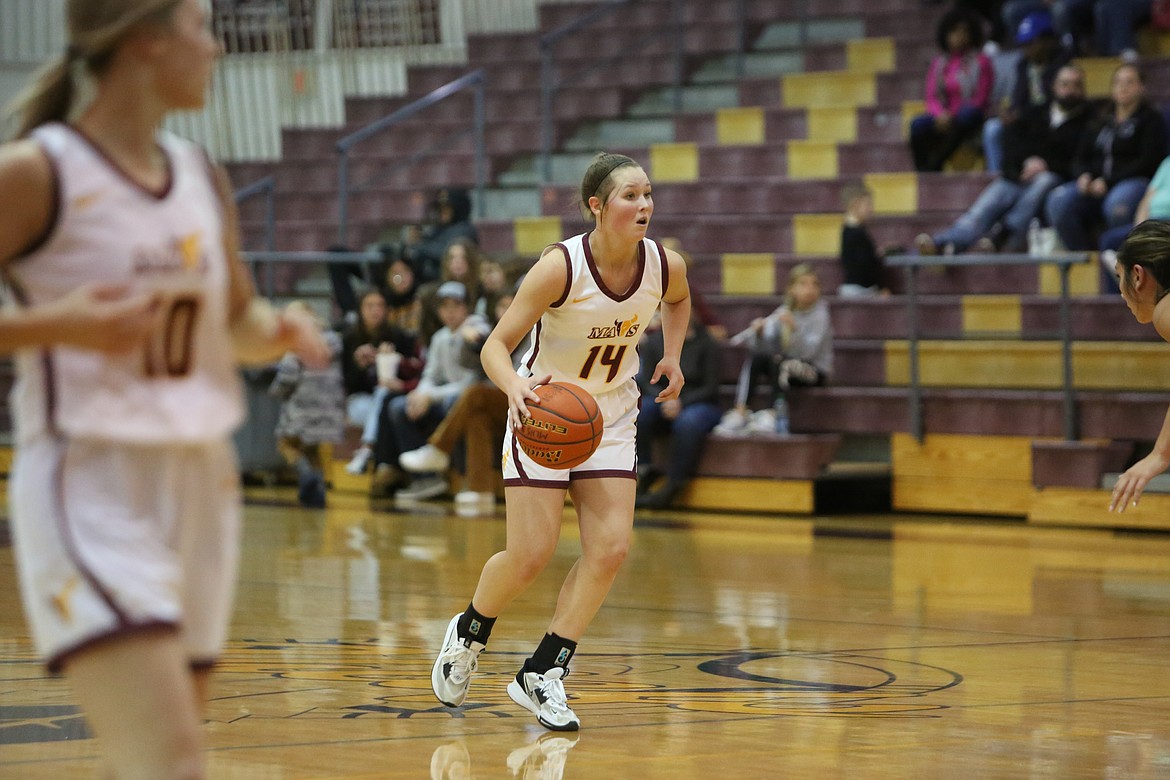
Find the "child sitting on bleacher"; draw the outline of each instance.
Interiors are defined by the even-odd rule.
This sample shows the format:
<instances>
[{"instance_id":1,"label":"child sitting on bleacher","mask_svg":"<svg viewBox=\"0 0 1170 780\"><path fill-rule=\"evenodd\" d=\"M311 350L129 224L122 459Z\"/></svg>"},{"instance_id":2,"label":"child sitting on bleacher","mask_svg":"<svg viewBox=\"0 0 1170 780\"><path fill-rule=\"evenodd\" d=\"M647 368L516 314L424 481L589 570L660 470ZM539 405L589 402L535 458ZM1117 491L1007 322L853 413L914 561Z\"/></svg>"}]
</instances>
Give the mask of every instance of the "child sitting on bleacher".
<instances>
[{"instance_id":1,"label":"child sitting on bleacher","mask_svg":"<svg viewBox=\"0 0 1170 780\"><path fill-rule=\"evenodd\" d=\"M732 338L729 343L747 346L750 351L739 374L734 408L727 412L715 430L720 433L753 432L770 432L787 433L789 428L786 395L792 386L815 386L825 384L832 371L832 328L827 303L822 299L819 279L811 265L802 263L794 267L790 273L783 304L766 317L755 319L748 328ZM769 407L749 414L749 400L755 384L760 377L765 378L769 392Z\"/></svg>"},{"instance_id":2,"label":"child sitting on bleacher","mask_svg":"<svg viewBox=\"0 0 1170 780\"><path fill-rule=\"evenodd\" d=\"M878 249L865 223L873 212L873 199L871 190L863 184L854 183L844 186L842 193L842 203L845 210L841 236L840 258L843 272L843 282L838 288L838 295L844 298L874 297L885 296L890 293L884 284L884 251Z\"/></svg>"}]
</instances>

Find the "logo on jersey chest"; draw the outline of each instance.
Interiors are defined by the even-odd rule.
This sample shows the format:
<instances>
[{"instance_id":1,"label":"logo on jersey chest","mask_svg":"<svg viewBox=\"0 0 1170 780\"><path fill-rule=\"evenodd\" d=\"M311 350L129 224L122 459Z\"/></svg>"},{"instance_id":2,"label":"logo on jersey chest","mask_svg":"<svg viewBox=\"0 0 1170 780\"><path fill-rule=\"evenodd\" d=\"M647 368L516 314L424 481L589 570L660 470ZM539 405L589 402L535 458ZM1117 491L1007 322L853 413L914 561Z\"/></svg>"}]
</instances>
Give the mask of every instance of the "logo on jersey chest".
<instances>
[{"instance_id":1,"label":"logo on jersey chest","mask_svg":"<svg viewBox=\"0 0 1170 780\"><path fill-rule=\"evenodd\" d=\"M611 325L603 326L593 326L586 338L593 340L599 339L630 338L634 336L639 332L640 326L636 313L633 318L628 320L615 320Z\"/></svg>"},{"instance_id":2,"label":"logo on jersey chest","mask_svg":"<svg viewBox=\"0 0 1170 780\"><path fill-rule=\"evenodd\" d=\"M145 246L136 248L134 255L134 270L138 273L172 272L177 270L188 271L201 271L207 268L208 260L200 232L174 237L168 244L161 246Z\"/></svg>"}]
</instances>

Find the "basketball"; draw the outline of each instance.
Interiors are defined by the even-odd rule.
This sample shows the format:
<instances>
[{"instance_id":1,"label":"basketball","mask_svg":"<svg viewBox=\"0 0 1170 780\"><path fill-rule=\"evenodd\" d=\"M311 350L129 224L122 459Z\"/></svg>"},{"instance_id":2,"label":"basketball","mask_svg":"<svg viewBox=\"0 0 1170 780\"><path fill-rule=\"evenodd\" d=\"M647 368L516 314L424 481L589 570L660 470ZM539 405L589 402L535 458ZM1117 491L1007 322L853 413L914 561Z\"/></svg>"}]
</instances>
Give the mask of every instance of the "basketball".
<instances>
[{"instance_id":1,"label":"basketball","mask_svg":"<svg viewBox=\"0 0 1170 780\"><path fill-rule=\"evenodd\" d=\"M541 399L540 404L528 402L529 417L523 420L521 428L515 432L517 443L528 456L541 465L555 469L567 469L579 465L588 459L601 443L603 418L595 399L583 389L571 383L555 381L535 388L535 392Z\"/></svg>"}]
</instances>

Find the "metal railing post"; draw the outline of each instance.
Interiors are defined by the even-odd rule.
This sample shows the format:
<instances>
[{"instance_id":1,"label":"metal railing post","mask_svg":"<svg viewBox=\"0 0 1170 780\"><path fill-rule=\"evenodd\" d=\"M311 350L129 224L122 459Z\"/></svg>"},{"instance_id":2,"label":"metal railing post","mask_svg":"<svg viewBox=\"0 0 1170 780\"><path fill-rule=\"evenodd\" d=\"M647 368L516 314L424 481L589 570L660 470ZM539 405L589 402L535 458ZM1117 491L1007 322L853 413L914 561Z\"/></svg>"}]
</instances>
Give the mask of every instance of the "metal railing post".
<instances>
[{"instance_id":1,"label":"metal railing post","mask_svg":"<svg viewBox=\"0 0 1170 780\"><path fill-rule=\"evenodd\" d=\"M908 361L909 365L910 400L910 421L912 434L920 444L924 441L924 418L922 404L922 393L920 379L918 310L917 303L917 280L918 266L912 265L906 267L907 295Z\"/></svg>"},{"instance_id":2,"label":"metal railing post","mask_svg":"<svg viewBox=\"0 0 1170 780\"><path fill-rule=\"evenodd\" d=\"M339 146L338 191L338 228L337 241L340 246L348 246L348 209L349 187L349 159L348 148L343 148Z\"/></svg>"},{"instance_id":3,"label":"metal railing post","mask_svg":"<svg viewBox=\"0 0 1170 780\"><path fill-rule=\"evenodd\" d=\"M674 113L680 113L683 109L683 95L682 88L685 66L685 27L682 0L672 0L672 28L674 64L673 71L673 94L672 103Z\"/></svg>"},{"instance_id":4,"label":"metal railing post","mask_svg":"<svg viewBox=\"0 0 1170 780\"><path fill-rule=\"evenodd\" d=\"M735 71L738 78L743 78L746 74L747 25L746 0L736 0L735 22L736 26L736 60Z\"/></svg>"},{"instance_id":5,"label":"metal railing post","mask_svg":"<svg viewBox=\"0 0 1170 780\"><path fill-rule=\"evenodd\" d=\"M1070 281L1071 263L1062 261L1059 265L1061 284L1060 323L1062 346L1062 367L1064 430L1065 439L1069 441L1076 440L1079 436L1076 414L1074 388L1071 324Z\"/></svg>"},{"instance_id":6,"label":"metal railing post","mask_svg":"<svg viewBox=\"0 0 1170 780\"><path fill-rule=\"evenodd\" d=\"M553 100L555 91L554 56L553 46L542 40L540 44L541 60L540 84L541 90L541 148L540 173L542 183L548 185L551 181L551 156L554 143L553 134Z\"/></svg>"},{"instance_id":7,"label":"metal railing post","mask_svg":"<svg viewBox=\"0 0 1170 780\"><path fill-rule=\"evenodd\" d=\"M474 93L473 123L474 131L475 206L476 216L481 219L485 217L485 206L484 201L486 178L485 162L486 158L486 86L484 80L480 80L476 86Z\"/></svg>"}]
</instances>

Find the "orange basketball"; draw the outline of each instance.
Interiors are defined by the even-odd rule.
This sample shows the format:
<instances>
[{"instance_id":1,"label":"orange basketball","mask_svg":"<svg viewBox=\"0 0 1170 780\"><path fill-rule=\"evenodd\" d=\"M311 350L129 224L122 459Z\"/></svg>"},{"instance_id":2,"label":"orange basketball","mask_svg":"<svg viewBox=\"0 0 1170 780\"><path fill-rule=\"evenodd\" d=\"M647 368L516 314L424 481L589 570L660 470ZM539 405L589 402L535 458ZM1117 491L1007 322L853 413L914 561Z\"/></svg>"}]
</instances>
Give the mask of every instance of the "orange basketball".
<instances>
[{"instance_id":1,"label":"orange basketball","mask_svg":"<svg viewBox=\"0 0 1170 780\"><path fill-rule=\"evenodd\" d=\"M595 399L583 389L571 383L555 381L535 388L535 392L541 399L540 403L529 402L527 406L530 416L515 433L516 440L522 450L537 463L552 469L567 469L579 465L588 459L598 447L602 438L603 418Z\"/></svg>"}]
</instances>

